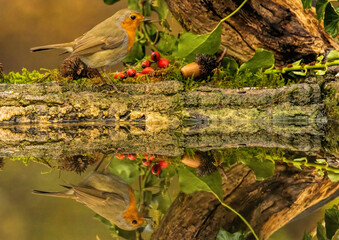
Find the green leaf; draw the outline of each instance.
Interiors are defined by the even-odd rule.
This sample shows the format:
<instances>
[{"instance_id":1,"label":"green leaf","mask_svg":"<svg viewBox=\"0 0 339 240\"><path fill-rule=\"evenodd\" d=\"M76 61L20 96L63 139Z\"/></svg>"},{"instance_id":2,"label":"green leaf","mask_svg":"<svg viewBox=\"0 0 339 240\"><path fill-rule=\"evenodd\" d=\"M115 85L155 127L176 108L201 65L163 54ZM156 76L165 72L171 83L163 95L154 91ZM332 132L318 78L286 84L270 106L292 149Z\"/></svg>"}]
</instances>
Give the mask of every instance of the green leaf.
<instances>
[{"instance_id":1,"label":"green leaf","mask_svg":"<svg viewBox=\"0 0 339 240\"><path fill-rule=\"evenodd\" d=\"M303 5L303 7L304 9L308 9L312 7L312 0L301 0Z\"/></svg>"},{"instance_id":2,"label":"green leaf","mask_svg":"<svg viewBox=\"0 0 339 240\"><path fill-rule=\"evenodd\" d=\"M339 19L339 15L335 10L331 4L327 4L325 11L324 24L325 31L330 34L333 38L337 36L338 35Z\"/></svg>"},{"instance_id":3,"label":"green leaf","mask_svg":"<svg viewBox=\"0 0 339 240\"><path fill-rule=\"evenodd\" d=\"M329 171L327 172L329 179L333 182L339 182L339 174L334 172Z\"/></svg>"},{"instance_id":4,"label":"green leaf","mask_svg":"<svg viewBox=\"0 0 339 240\"><path fill-rule=\"evenodd\" d=\"M303 239L301 240L312 240L312 236L310 234L304 233Z\"/></svg>"},{"instance_id":5,"label":"green leaf","mask_svg":"<svg viewBox=\"0 0 339 240\"><path fill-rule=\"evenodd\" d=\"M266 159L262 159L257 157L252 157L254 158L246 158L241 160L241 162L247 166L253 171L256 176L256 179L260 181L265 180L265 179L273 176L275 168L275 164L271 161Z\"/></svg>"},{"instance_id":6,"label":"green leaf","mask_svg":"<svg viewBox=\"0 0 339 240\"><path fill-rule=\"evenodd\" d=\"M123 62L132 64L143 58L145 55L144 49L144 45L143 44L139 42L135 42L133 47L131 51L127 57L123 60Z\"/></svg>"},{"instance_id":7,"label":"green leaf","mask_svg":"<svg viewBox=\"0 0 339 240\"><path fill-rule=\"evenodd\" d=\"M221 68L222 66L224 70L229 71L230 74L235 75L238 71L239 67L236 61L233 59L226 57L222 60L221 64Z\"/></svg>"},{"instance_id":8,"label":"green leaf","mask_svg":"<svg viewBox=\"0 0 339 240\"><path fill-rule=\"evenodd\" d=\"M338 240L339 238L339 228L334 235L331 240Z\"/></svg>"},{"instance_id":9,"label":"green leaf","mask_svg":"<svg viewBox=\"0 0 339 240\"><path fill-rule=\"evenodd\" d=\"M201 35L197 35L189 32L182 35L179 40L177 52L174 53L175 56L180 59L184 59L188 62L193 62L195 59L197 53L201 53L213 55L217 52L220 46L221 40L222 25L220 24L217 28L210 33Z\"/></svg>"},{"instance_id":10,"label":"green leaf","mask_svg":"<svg viewBox=\"0 0 339 240\"><path fill-rule=\"evenodd\" d=\"M153 42L154 41L155 41L158 30L155 24L151 23L146 23L145 26L147 33Z\"/></svg>"},{"instance_id":11,"label":"green leaf","mask_svg":"<svg viewBox=\"0 0 339 240\"><path fill-rule=\"evenodd\" d=\"M153 0L152 9L153 11L157 12L158 16L159 16L159 20L165 20L167 18L169 11L166 4L164 0L155 0L154 2Z\"/></svg>"},{"instance_id":12,"label":"green leaf","mask_svg":"<svg viewBox=\"0 0 339 240\"><path fill-rule=\"evenodd\" d=\"M159 33L160 38L159 42L157 44L157 49L162 53L166 55L172 54L177 48L177 44L178 44L177 40L174 35L162 32Z\"/></svg>"},{"instance_id":13,"label":"green leaf","mask_svg":"<svg viewBox=\"0 0 339 240\"><path fill-rule=\"evenodd\" d=\"M141 9L139 4L139 0L128 0L128 8L131 9L132 9L138 12L141 12Z\"/></svg>"},{"instance_id":14,"label":"green leaf","mask_svg":"<svg viewBox=\"0 0 339 240\"><path fill-rule=\"evenodd\" d=\"M339 211L337 206L335 205L333 205L333 207L329 209L325 210L325 224L326 234L328 239L331 239L336 232L339 228Z\"/></svg>"},{"instance_id":15,"label":"green leaf","mask_svg":"<svg viewBox=\"0 0 339 240\"><path fill-rule=\"evenodd\" d=\"M331 50L327 56L327 61L330 61L339 60L339 51L337 50Z\"/></svg>"},{"instance_id":16,"label":"green leaf","mask_svg":"<svg viewBox=\"0 0 339 240\"><path fill-rule=\"evenodd\" d=\"M118 176L127 182L127 183L132 184L139 175L139 170L136 164L132 161L126 160L127 159L122 160L115 158L113 158L110 165L110 171L114 174Z\"/></svg>"},{"instance_id":17,"label":"green leaf","mask_svg":"<svg viewBox=\"0 0 339 240\"><path fill-rule=\"evenodd\" d=\"M326 236L325 229L321 222L318 222L317 225L317 236L318 240L328 240L328 238Z\"/></svg>"},{"instance_id":18,"label":"green leaf","mask_svg":"<svg viewBox=\"0 0 339 240\"><path fill-rule=\"evenodd\" d=\"M240 232L230 233L225 230L221 228L218 233L217 238L216 236L216 240L244 240L244 234Z\"/></svg>"},{"instance_id":19,"label":"green leaf","mask_svg":"<svg viewBox=\"0 0 339 240\"><path fill-rule=\"evenodd\" d=\"M258 48L260 49L257 49L255 54L250 60L246 62L241 65L239 71L242 72L248 70L253 73L255 73L259 71L261 69L265 69L270 68L274 65L275 61L273 53L269 51L262 49Z\"/></svg>"},{"instance_id":20,"label":"green leaf","mask_svg":"<svg viewBox=\"0 0 339 240\"><path fill-rule=\"evenodd\" d=\"M328 0L317 0L316 5L316 15L319 22L322 20L324 15L325 9L328 3Z\"/></svg>"},{"instance_id":21,"label":"green leaf","mask_svg":"<svg viewBox=\"0 0 339 240\"><path fill-rule=\"evenodd\" d=\"M104 0L104 4L105 3L109 5L115 4L117 2L121 0Z\"/></svg>"},{"instance_id":22,"label":"green leaf","mask_svg":"<svg viewBox=\"0 0 339 240\"><path fill-rule=\"evenodd\" d=\"M205 191L210 192L216 194L214 195L220 199L218 200L223 200L222 182L221 177L218 171L216 171L212 174L201 178L198 177L192 172L186 168L182 167L178 169L179 183L181 191L185 193L190 194L197 191Z\"/></svg>"}]
</instances>

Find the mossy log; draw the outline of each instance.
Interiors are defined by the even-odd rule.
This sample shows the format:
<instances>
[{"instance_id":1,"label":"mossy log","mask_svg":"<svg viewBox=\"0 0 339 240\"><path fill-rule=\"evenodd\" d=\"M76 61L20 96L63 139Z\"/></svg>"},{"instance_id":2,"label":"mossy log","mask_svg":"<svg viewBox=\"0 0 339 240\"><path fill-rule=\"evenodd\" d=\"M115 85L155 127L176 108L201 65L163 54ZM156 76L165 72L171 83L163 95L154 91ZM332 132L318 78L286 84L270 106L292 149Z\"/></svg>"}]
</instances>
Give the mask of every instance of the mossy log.
<instances>
[{"instance_id":1,"label":"mossy log","mask_svg":"<svg viewBox=\"0 0 339 240\"><path fill-rule=\"evenodd\" d=\"M273 51L277 60L275 65L280 66L302 59L308 62L314 61L317 56L324 53L324 50L330 48L339 49L337 42L329 34L325 33L323 27L316 18L315 9L310 9L304 10L302 6L302 1L298 0L268 0L264 1L256 0L249 0L242 8L239 12L223 23L222 38L222 46L227 48L227 54L240 62L245 62L253 56L256 48L262 48ZM224 18L237 8L244 1L226 0L166 0L167 5L175 17L186 30L199 34L211 32L220 20Z\"/></svg>"},{"instance_id":2,"label":"mossy log","mask_svg":"<svg viewBox=\"0 0 339 240\"><path fill-rule=\"evenodd\" d=\"M321 91L318 84L297 84L276 89L246 90L219 89L207 87L202 87L189 91L183 91L184 85L177 81L171 81L148 84L120 84L120 93L115 93L105 87L81 86L76 84L55 82L40 84L14 85L0 85L0 123L40 123L86 121L126 121L133 122L144 121L148 123L167 125L178 125L183 119L234 121L257 121L294 120L321 121L325 119L324 108L321 97Z\"/></svg>"},{"instance_id":3,"label":"mossy log","mask_svg":"<svg viewBox=\"0 0 339 240\"><path fill-rule=\"evenodd\" d=\"M248 167L238 164L226 171L227 179L223 178L224 202L240 213L250 224L262 240L266 239L277 230L297 216L305 210L334 194L338 195L339 188L339 184L329 180L327 176L319 176L314 169L310 168L299 169L285 164L278 164L273 177L263 181L256 181L255 176ZM214 240L218 232L221 227L231 232L230 226L237 226L238 229L246 230L246 226L236 215L220 204L213 194L201 191L189 195L181 193L173 203L152 236L152 239L164 239L168 240L181 239L195 239Z\"/></svg>"}]
</instances>

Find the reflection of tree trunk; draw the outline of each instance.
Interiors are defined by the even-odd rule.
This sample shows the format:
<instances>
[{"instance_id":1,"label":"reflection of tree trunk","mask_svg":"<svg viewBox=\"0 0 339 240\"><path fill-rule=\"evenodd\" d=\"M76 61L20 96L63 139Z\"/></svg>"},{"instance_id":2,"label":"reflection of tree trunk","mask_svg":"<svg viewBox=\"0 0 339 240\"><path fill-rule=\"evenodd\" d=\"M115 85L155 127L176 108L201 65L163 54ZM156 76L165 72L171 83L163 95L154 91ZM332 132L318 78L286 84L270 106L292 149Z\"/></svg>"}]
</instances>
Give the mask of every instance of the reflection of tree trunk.
<instances>
[{"instance_id":1,"label":"reflection of tree trunk","mask_svg":"<svg viewBox=\"0 0 339 240\"><path fill-rule=\"evenodd\" d=\"M264 181L256 181L254 174L244 165L238 164L227 171L227 180L223 183L224 197L224 201L244 216L259 235L259 239L266 239L274 232L303 211L339 190L339 184L331 182L326 176L317 175L315 169L307 168L301 170L281 164L277 164L275 175L271 178ZM174 202L151 239L215 239L217 233L221 227L229 230L233 226L245 229L246 227L236 215L232 213L220 204L211 193L204 192L197 192L190 195L180 194Z\"/></svg>"},{"instance_id":2,"label":"reflection of tree trunk","mask_svg":"<svg viewBox=\"0 0 339 240\"><path fill-rule=\"evenodd\" d=\"M326 49L331 47L338 48L338 44L325 32L316 19L314 10L303 10L301 0L268 0L264 1L254 0L249 0L239 12L228 20L223 24L222 45L228 49L228 54L241 62L248 60L254 53L255 49L261 47L273 51L278 61L278 65L293 61L302 58L307 61L314 60L314 57ZM203 33L210 32L217 24L221 19L225 17L237 8L242 1L228 0L166 0L167 3L172 13L187 30L197 33Z\"/></svg>"}]
</instances>

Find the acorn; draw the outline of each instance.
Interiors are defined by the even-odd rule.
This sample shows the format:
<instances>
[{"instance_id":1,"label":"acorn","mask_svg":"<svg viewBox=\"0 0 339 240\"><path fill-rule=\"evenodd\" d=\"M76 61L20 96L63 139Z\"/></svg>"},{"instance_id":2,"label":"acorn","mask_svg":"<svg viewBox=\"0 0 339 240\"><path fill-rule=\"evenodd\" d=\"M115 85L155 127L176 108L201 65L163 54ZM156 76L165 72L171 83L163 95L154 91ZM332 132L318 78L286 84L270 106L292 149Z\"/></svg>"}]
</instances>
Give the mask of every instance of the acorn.
<instances>
[{"instance_id":1,"label":"acorn","mask_svg":"<svg viewBox=\"0 0 339 240\"><path fill-rule=\"evenodd\" d=\"M78 174L80 174L86 170L88 166L94 164L96 161L97 160L92 157L84 155L75 155L73 156L68 156L61 159L61 162L63 166L63 170L64 169L68 171L73 171L77 173Z\"/></svg>"},{"instance_id":2,"label":"acorn","mask_svg":"<svg viewBox=\"0 0 339 240\"><path fill-rule=\"evenodd\" d=\"M67 78L67 77L72 79L75 80L83 78L92 78L100 76L100 72L96 69L90 68L78 58L66 58L63 62L60 67L60 70L61 76Z\"/></svg>"},{"instance_id":3,"label":"acorn","mask_svg":"<svg viewBox=\"0 0 339 240\"><path fill-rule=\"evenodd\" d=\"M212 70L213 70L217 67L219 63L215 56L214 55L198 54L197 53L196 60L197 61L188 64L184 66L181 70L182 75L186 78L192 77L197 78L204 78L211 74Z\"/></svg>"}]
</instances>

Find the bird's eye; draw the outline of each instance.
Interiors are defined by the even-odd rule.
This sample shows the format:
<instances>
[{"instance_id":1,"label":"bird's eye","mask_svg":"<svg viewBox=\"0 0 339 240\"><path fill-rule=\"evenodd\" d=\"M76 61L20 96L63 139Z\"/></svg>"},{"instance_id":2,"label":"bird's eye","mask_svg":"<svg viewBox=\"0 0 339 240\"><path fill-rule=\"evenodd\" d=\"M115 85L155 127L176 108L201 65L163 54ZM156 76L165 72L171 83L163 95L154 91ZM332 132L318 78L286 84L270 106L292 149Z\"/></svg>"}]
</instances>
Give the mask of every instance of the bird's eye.
<instances>
[{"instance_id":1,"label":"bird's eye","mask_svg":"<svg viewBox=\"0 0 339 240\"><path fill-rule=\"evenodd\" d=\"M133 220L132 223L134 225L138 223L137 220Z\"/></svg>"},{"instance_id":2,"label":"bird's eye","mask_svg":"<svg viewBox=\"0 0 339 240\"><path fill-rule=\"evenodd\" d=\"M130 17L133 21L134 19L135 21L136 17L135 15L131 15Z\"/></svg>"}]
</instances>

